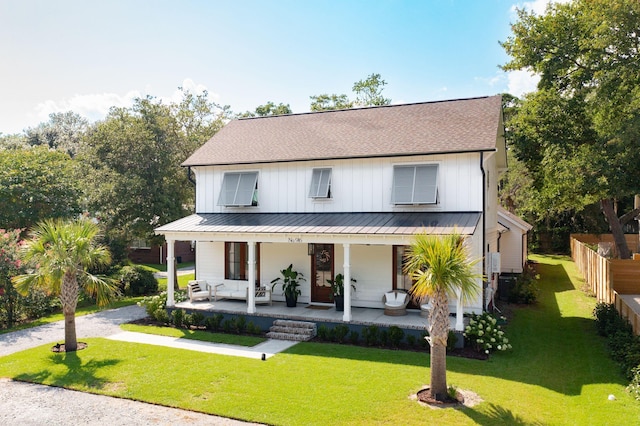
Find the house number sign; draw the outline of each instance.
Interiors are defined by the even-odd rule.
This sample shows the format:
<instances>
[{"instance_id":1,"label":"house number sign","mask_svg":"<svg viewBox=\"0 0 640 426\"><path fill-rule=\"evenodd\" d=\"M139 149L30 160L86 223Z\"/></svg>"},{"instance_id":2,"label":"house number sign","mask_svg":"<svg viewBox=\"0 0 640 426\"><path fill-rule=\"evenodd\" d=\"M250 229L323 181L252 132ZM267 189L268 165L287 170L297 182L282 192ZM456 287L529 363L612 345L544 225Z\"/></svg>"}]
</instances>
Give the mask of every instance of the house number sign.
<instances>
[{"instance_id":1,"label":"house number sign","mask_svg":"<svg viewBox=\"0 0 640 426\"><path fill-rule=\"evenodd\" d=\"M291 243L302 243L302 238L296 237L288 237L288 242Z\"/></svg>"}]
</instances>

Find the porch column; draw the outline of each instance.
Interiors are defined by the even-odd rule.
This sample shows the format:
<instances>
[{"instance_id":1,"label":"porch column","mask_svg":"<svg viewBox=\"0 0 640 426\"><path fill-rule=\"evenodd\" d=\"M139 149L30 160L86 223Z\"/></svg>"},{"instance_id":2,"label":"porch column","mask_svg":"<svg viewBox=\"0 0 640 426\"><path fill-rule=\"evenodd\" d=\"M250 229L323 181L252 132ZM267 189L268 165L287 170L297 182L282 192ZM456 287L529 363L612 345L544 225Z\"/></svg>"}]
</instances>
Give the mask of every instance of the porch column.
<instances>
[{"instance_id":1,"label":"porch column","mask_svg":"<svg viewBox=\"0 0 640 426\"><path fill-rule=\"evenodd\" d=\"M256 257L255 255L256 251L256 244L253 240L247 243L248 247L248 286L247 309L247 313L252 314L256 312L255 303L255 293L256 273L255 275Z\"/></svg>"},{"instance_id":2,"label":"porch column","mask_svg":"<svg viewBox=\"0 0 640 426\"><path fill-rule=\"evenodd\" d=\"M456 293L457 297L456 306L456 319L455 330L458 331L463 331L464 329L463 316L463 305L461 297L461 290L457 288Z\"/></svg>"},{"instance_id":3,"label":"porch column","mask_svg":"<svg viewBox=\"0 0 640 426\"><path fill-rule=\"evenodd\" d=\"M167 292L167 298L166 307L174 307L175 305L174 294L175 276L174 249L175 241L171 239L167 239Z\"/></svg>"},{"instance_id":4,"label":"porch column","mask_svg":"<svg viewBox=\"0 0 640 426\"><path fill-rule=\"evenodd\" d=\"M344 304L343 321L348 322L352 321L351 308L351 290L350 259L350 244L343 244L344 252L344 261L343 265L344 277Z\"/></svg>"}]
</instances>

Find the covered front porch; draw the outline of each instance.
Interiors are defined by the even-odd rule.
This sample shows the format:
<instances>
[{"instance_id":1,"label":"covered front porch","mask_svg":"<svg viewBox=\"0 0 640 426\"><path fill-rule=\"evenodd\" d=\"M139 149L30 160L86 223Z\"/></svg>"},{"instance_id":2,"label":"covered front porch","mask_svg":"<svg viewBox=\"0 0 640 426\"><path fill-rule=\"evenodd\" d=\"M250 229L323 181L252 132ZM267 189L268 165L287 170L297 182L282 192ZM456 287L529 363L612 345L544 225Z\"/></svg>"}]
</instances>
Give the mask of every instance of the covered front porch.
<instances>
[{"instance_id":1,"label":"covered front porch","mask_svg":"<svg viewBox=\"0 0 640 426\"><path fill-rule=\"evenodd\" d=\"M298 303L297 307L287 307L284 302L274 302L270 305L259 305L254 313L248 314L246 302L235 300L199 301L193 302L186 301L175 303L175 308L191 311L199 311L206 315L219 313L233 315L241 315L258 319L262 318L266 322L276 319L283 319L314 322L319 323L347 323L352 325L388 327L395 326L407 330L426 330L428 323L425 313L414 309L407 309L407 315L401 316L392 316L384 315L384 309L355 307L351 307L351 321L344 321L344 313L336 310L334 305L314 305ZM450 330L462 331L468 323L468 318L461 317L461 321L457 321L457 315L449 315Z\"/></svg>"},{"instance_id":2,"label":"covered front porch","mask_svg":"<svg viewBox=\"0 0 640 426\"><path fill-rule=\"evenodd\" d=\"M168 243L167 254L168 275L167 308L173 307L250 316L341 323L388 326L395 325L407 329L425 329L426 323L419 309L409 310L408 315L395 317L385 315L383 297L387 292L409 290L412 284L402 269L403 255L402 248L410 244L415 234L423 232L430 234L443 235L455 232L466 236L472 257L480 257L482 252L481 230L477 227L481 213L399 212L395 213L301 213L297 214L275 213L240 213L196 214L156 229L156 233L164 235ZM202 280L210 288L226 285L237 287L247 300L227 300L218 298L212 302L182 302L176 305L173 296L174 242L182 240L195 241L197 245L196 280ZM255 291L247 291L254 286L268 287L286 266L291 265L306 278L300 287L297 309L284 306L284 298L278 287L271 293L273 305L269 306L258 304L255 299ZM482 296L476 300L465 306L454 297L449 302L452 329L463 331L463 313L482 310ZM344 275L344 311L335 311L326 282L339 274ZM357 288L351 288L352 277Z\"/></svg>"}]
</instances>

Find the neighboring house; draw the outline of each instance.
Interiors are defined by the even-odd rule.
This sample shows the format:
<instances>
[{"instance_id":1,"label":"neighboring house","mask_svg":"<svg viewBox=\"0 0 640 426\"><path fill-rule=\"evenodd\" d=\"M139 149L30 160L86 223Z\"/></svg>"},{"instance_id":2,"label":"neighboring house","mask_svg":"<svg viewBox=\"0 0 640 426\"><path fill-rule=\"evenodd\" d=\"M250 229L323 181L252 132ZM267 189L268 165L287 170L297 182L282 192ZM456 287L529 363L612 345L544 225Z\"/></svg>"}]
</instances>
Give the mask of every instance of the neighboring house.
<instances>
[{"instance_id":1,"label":"neighboring house","mask_svg":"<svg viewBox=\"0 0 640 426\"><path fill-rule=\"evenodd\" d=\"M501 268L500 272L503 274L519 274L523 272L526 264L528 255L527 240L528 232L534 227L530 224L499 206L498 209L498 220L499 228L498 249L501 255Z\"/></svg>"},{"instance_id":2,"label":"neighboring house","mask_svg":"<svg viewBox=\"0 0 640 426\"><path fill-rule=\"evenodd\" d=\"M500 173L506 170L506 152L503 131L501 96L478 98L233 120L183 163L196 177L196 213L156 229L169 243L168 260L176 256L172 248L175 241L197 241L197 277L213 284L237 281L267 285L290 264L306 277L299 303L328 304L331 300L326 280L342 272L347 283L351 277L357 279L357 292L345 286L344 321L351 321L351 307L383 308L382 296L392 289L410 289L411 281L402 271L404 251L416 233L447 234L456 230L467 237L472 259L498 250L498 220L497 187ZM481 291L476 300L464 307L464 311L480 312L485 308ZM459 313L456 328L461 329L463 307L453 299L449 310ZM249 291L246 313L256 313L255 299ZM173 286L170 282L167 306L174 306ZM285 300L276 291L273 300Z\"/></svg>"},{"instance_id":3,"label":"neighboring house","mask_svg":"<svg viewBox=\"0 0 640 426\"><path fill-rule=\"evenodd\" d=\"M167 257L167 244L159 245L153 245L143 239L134 239L129 247L128 258L135 263L164 264ZM174 256L177 263L190 262L195 262L195 247L190 241L176 241L174 247Z\"/></svg>"}]
</instances>

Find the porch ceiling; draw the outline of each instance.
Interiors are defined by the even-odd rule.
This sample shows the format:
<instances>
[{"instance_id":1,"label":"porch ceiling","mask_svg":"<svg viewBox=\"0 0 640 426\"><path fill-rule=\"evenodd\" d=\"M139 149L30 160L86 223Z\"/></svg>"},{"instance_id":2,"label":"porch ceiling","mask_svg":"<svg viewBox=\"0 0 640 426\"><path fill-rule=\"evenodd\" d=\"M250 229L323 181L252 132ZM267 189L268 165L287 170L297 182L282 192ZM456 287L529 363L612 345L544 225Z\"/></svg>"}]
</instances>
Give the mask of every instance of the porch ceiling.
<instances>
[{"instance_id":1,"label":"porch ceiling","mask_svg":"<svg viewBox=\"0 0 640 426\"><path fill-rule=\"evenodd\" d=\"M195 214L162 226L155 230L157 234L172 233L215 233L292 234L375 235L411 235L423 232L430 234L443 235L452 233L454 230L461 235L473 235L479 222L481 213L477 212L383 212L381 213L225 213Z\"/></svg>"}]
</instances>

